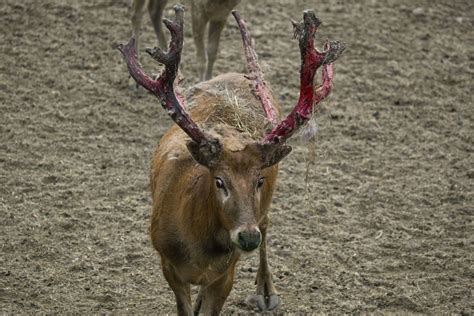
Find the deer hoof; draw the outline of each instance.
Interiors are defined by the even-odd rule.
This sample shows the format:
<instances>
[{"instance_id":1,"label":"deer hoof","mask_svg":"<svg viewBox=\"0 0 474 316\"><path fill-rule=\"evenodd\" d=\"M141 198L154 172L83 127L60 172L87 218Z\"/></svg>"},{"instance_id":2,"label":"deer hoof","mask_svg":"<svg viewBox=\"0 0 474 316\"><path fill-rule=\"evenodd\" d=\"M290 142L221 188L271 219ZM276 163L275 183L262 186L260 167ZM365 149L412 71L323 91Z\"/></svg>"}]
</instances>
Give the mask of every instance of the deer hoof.
<instances>
[{"instance_id":1,"label":"deer hoof","mask_svg":"<svg viewBox=\"0 0 474 316\"><path fill-rule=\"evenodd\" d=\"M256 307L261 311L269 311L274 309L279 305L280 301L280 300L278 296L279 295L273 294L269 296L259 295L251 295L246 299L247 304L251 306L252 307Z\"/></svg>"}]
</instances>

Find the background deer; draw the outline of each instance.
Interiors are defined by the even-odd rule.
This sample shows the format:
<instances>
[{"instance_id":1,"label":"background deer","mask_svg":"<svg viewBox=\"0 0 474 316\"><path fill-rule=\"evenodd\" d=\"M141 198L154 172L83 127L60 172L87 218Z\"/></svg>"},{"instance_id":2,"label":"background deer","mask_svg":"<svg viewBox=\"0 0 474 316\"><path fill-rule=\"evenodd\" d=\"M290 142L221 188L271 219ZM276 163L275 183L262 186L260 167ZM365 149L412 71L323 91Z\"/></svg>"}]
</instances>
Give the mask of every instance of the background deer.
<instances>
[{"instance_id":1,"label":"background deer","mask_svg":"<svg viewBox=\"0 0 474 316\"><path fill-rule=\"evenodd\" d=\"M220 37L226 23L227 18L234 7L242 0L192 0L192 19L193 37L196 48L198 68L198 75L200 80L209 80L212 76L213 66L217 57ZM132 8L132 28L136 38L135 39L137 44L140 31L141 23L145 6L147 6L154 29L157 36L160 47L166 48L166 38L163 31L162 21L163 11L168 0L134 0ZM208 25L208 35L207 52L206 54L205 36L205 32Z\"/></svg>"},{"instance_id":2,"label":"background deer","mask_svg":"<svg viewBox=\"0 0 474 316\"><path fill-rule=\"evenodd\" d=\"M133 36L127 45L119 45L131 75L137 82L155 95L176 123L162 137L154 155L151 172L151 187L153 202L150 234L153 245L160 255L164 275L176 297L178 315L188 315L194 313L215 314L219 313L233 285L235 266L241 254L259 249L260 261L256 279L257 289L253 302L262 310L272 310L279 302L267 261L266 236L268 224L268 213L277 176L278 164L292 149L284 142L310 118L314 107L329 94L333 77L333 63L345 47L341 42L326 42L322 53L314 48L313 37L320 23L312 11L304 11L304 21L300 23L293 22L301 51L302 64L300 72L300 98L289 115L279 123L280 110L265 82L245 24L237 12L233 12L241 32L249 75L232 73L222 75L194 87L188 94L190 105L187 112L184 105L185 99L174 90L183 44L183 6L175 6L175 20L163 20L172 36L167 53L158 48L146 50L152 57L166 66L161 75L156 81L144 73L136 58L135 41ZM200 290L193 308L191 304L190 284L200 285ZM313 76L322 65L322 83L315 89Z\"/></svg>"}]
</instances>

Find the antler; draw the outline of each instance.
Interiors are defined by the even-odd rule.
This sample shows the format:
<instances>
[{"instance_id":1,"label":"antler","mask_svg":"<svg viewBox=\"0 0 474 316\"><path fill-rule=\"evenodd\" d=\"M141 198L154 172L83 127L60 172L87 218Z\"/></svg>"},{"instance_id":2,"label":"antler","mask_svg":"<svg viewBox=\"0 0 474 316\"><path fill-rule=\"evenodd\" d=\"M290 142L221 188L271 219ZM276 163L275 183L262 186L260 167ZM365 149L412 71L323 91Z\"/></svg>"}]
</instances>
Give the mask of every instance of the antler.
<instances>
[{"instance_id":1,"label":"antler","mask_svg":"<svg viewBox=\"0 0 474 316\"><path fill-rule=\"evenodd\" d=\"M271 101L270 94L263 78L263 73L258 63L257 55L253 46L253 42L247 29L245 22L237 11L233 10L232 13L237 22L241 33L246 60L247 68L249 73L248 78L254 80L254 88L253 90L255 95L261 102L267 118L274 127L277 123L277 116L276 111Z\"/></svg>"},{"instance_id":2,"label":"antler","mask_svg":"<svg viewBox=\"0 0 474 316\"><path fill-rule=\"evenodd\" d=\"M168 19L163 19L163 22L169 30L171 34L171 39L168 51L164 52L158 47L146 50L154 59L165 66L164 70L159 78L155 80L150 77L143 71L142 67L138 61L136 54L135 38L133 35L126 45L119 44L118 48L121 52L127 64L128 70L131 75L137 83L154 94L160 101L162 106L181 129L206 152L211 156L218 157L221 150L221 146L218 140L204 133L190 117L181 103L184 102L184 98L174 92L174 82L177 76L183 45L183 25L184 7L180 5L174 5L175 19L172 21Z\"/></svg>"},{"instance_id":3,"label":"antler","mask_svg":"<svg viewBox=\"0 0 474 316\"><path fill-rule=\"evenodd\" d=\"M297 130L309 120L313 111L313 107L327 97L331 90L331 85L333 78L333 62L341 55L345 48L344 43L338 41L326 42L322 52L318 51L314 46L314 36L321 23L312 10L305 10L303 17L303 22L299 23L293 22L295 33L295 37L299 39L299 44L302 62L300 70L300 94L298 102L294 107L290 114L268 133L265 136L263 142L276 144L283 143ZM314 77L317 70L321 65L323 66L322 73L322 82L316 90L314 88Z\"/></svg>"}]
</instances>

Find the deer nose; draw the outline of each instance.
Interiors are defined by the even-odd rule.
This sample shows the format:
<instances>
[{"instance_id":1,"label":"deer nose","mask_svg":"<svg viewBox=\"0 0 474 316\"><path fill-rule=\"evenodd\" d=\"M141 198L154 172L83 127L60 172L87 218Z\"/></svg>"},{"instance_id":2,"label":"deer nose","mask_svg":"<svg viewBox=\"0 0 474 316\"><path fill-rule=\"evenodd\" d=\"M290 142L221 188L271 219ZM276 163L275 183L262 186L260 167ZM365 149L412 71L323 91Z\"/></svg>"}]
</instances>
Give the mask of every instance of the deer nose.
<instances>
[{"instance_id":1,"label":"deer nose","mask_svg":"<svg viewBox=\"0 0 474 316\"><path fill-rule=\"evenodd\" d=\"M260 245L261 241L261 234L259 230L257 229L252 229L250 230L243 230L238 233L238 244L241 249L245 251L251 251L255 249Z\"/></svg>"}]
</instances>

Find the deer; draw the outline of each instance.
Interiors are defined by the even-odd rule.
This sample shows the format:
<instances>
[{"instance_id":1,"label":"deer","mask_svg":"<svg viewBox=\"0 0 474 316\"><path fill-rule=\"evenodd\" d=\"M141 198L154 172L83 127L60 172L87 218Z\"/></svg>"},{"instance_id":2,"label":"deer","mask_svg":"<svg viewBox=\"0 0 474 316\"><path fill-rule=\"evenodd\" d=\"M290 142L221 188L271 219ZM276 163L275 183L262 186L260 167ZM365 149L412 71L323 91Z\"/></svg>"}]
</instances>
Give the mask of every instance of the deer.
<instances>
[{"instance_id":1,"label":"deer","mask_svg":"<svg viewBox=\"0 0 474 316\"><path fill-rule=\"evenodd\" d=\"M329 95L332 87L334 62L344 50L344 43L337 41L326 41L322 51L315 48L313 38L321 22L311 10L304 11L302 22L293 22L295 35L298 39L301 56L299 99L289 114L281 120L280 108L264 78L246 23L237 11L232 12L241 33L248 74L226 73L195 85L184 95L179 92L176 81L183 45L183 26L184 6L174 5L175 18L162 20L172 35L167 52L158 47L145 49L152 58L164 65L161 75L155 79L146 74L137 60L134 35L127 44L118 44L130 74L139 84L156 96L175 124L164 133L153 155L150 176L152 203L150 234L152 244L160 256L163 275L174 293L178 315L204 314L209 315L219 314L233 286L236 266L241 256L258 250L259 264L256 276L256 293L251 296L254 307L264 311L275 309L280 302L268 262L266 238L269 219L268 215L277 177L279 162L291 152L292 147L285 142L310 119L316 106ZM200 286L197 296L192 305L190 285ZM322 66L322 80L318 86L314 82L316 71Z\"/></svg>"},{"instance_id":2,"label":"deer","mask_svg":"<svg viewBox=\"0 0 474 316\"><path fill-rule=\"evenodd\" d=\"M224 29L226 21L232 10L239 4L241 0L192 0L192 26L194 43L196 47L197 69L199 80L209 80L212 76L214 64L217 58L221 33ZM147 6L148 10L160 47L165 49L166 45L166 39L161 21L167 0L134 0L132 7L132 29L135 36L135 41L137 46L145 6ZM205 43L205 32L208 25L207 50Z\"/></svg>"}]
</instances>

